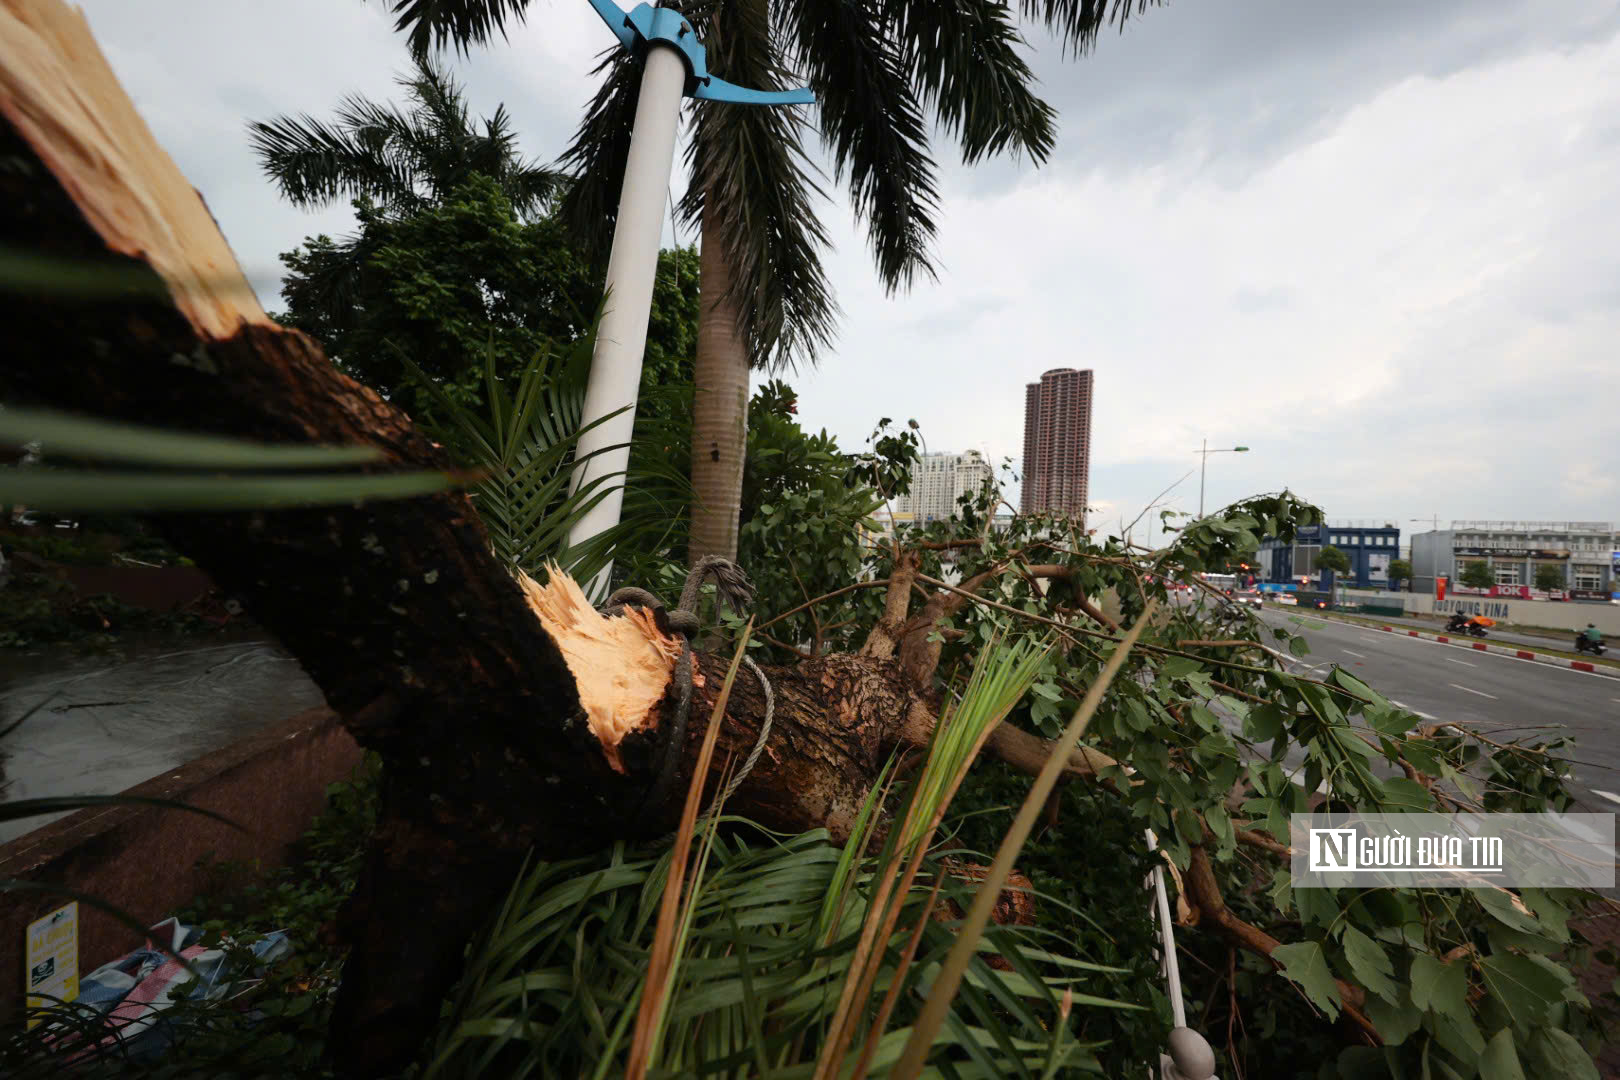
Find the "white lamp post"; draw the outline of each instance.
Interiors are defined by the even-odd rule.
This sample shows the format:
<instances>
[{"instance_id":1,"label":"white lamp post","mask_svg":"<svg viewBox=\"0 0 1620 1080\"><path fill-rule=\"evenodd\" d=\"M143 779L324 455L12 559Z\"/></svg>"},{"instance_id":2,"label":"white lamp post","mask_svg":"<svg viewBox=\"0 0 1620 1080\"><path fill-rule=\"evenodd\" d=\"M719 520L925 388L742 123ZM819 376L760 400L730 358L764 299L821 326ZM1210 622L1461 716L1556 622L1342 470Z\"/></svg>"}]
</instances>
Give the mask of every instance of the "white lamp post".
<instances>
[{"instance_id":1,"label":"white lamp post","mask_svg":"<svg viewBox=\"0 0 1620 1080\"><path fill-rule=\"evenodd\" d=\"M606 301L597 334L582 412L582 424L592 426L578 438L571 490L601 479L604 493L570 530L570 548L614 527L619 522L659 250L665 197L669 182L682 97L756 105L808 104L815 100L809 89L765 93L736 86L707 73L705 51L689 22L677 10L641 4L628 13L609 0L589 0L626 50L643 58L642 80L621 192L618 216L606 274ZM604 585L612 569L609 563L592 585Z\"/></svg>"},{"instance_id":2,"label":"white lamp post","mask_svg":"<svg viewBox=\"0 0 1620 1080\"><path fill-rule=\"evenodd\" d=\"M1245 446L1237 446L1230 448L1220 448L1212 450L1207 447L1207 439L1204 439L1199 453L1201 457L1200 478L1200 496L1198 517L1202 519L1204 512L1205 474L1207 463L1207 457L1211 454L1223 452L1248 452L1249 448Z\"/></svg>"}]
</instances>

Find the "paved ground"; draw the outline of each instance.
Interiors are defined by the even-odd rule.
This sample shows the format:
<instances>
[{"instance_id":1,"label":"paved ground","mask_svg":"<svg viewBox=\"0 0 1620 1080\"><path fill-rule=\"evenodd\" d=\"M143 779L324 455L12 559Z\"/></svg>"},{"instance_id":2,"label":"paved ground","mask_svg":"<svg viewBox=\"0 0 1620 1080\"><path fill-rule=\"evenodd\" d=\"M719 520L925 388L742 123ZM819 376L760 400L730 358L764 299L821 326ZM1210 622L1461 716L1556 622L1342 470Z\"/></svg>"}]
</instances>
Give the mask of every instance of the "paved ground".
<instances>
[{"instance_id":1,"label":"paved ground","mask_svg":"<svg viewBox=\"0 0 1620 1080\"><path fill-rule=\"evenodd\" d=\"M1487 642L1522 645L1529 647L1555 648L1564 651L1574 651L1574 632L1554 635L1515 631L1498 627L1488 630ZM1405 616L1363 615L1355 612L1345 612L1361 618L1375 619L1393 625L1407 626L1433 633L1444 633L1445 620ZM1609 657L1618 656L1615 643L1611 642Z\"/></svg>"},{"instance_id":2,"label":"paved ground","mask_svg":"<svg viewBox=\"0 0 1620 1080\"><path fill-rule=\"evenodd\" d=\"M1285 614L1273 609L1262 616L1268 623L1303 628L1312 651L1303 662L1324 672L1337 663L1393 700L1429 719L1466 724L1494 738L1532 733L1567 734L1576 739L1575 787L1584 811L1612 812L1620 807L1620 679L1552 667L1505 656L1453 648L1428 641L1291 612Z\"/></svg>"},{"instance_id":3,"label":"paved ground","mask_svg":"<svg viewBox=\"0 0 1620 1080\"><path fill-rule=\"evenodd\" d=\"M120 660L78 657L53 651L7 656L0 663L0 732L33 707L40 707L15 730L0 739L0 800L63 795L116 793L220 747L271 722L322 703L324 698L294 660L272 644L255 641L202 647L173 647L133 651ZM45 824L61 814L0 822L0 843Z\"/></svg>"}]
</instances>

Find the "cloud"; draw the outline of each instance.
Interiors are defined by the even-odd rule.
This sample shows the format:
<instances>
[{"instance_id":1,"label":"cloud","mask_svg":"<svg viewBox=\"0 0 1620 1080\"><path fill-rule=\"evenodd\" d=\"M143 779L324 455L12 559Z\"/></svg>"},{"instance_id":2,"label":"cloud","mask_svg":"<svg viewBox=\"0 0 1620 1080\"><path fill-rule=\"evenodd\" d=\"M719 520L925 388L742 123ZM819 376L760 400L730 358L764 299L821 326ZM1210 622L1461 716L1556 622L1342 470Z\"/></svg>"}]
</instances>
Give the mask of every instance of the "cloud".
<instances>
[{"instance_id":1,"label":"cloud","mask_svg":"<svg viewBox=\"0 0 1620 1080\"><path fill-rule=\"evenodd\" d=\"M846 314L837 346L815 372L798 374L802 419L859 446L878 416L917 417L933 449L983 446L996 458L1022 452L1023 385L1051 366L1092 367L1096 374L1092 499L1129 518L1196 463L1195 447L1249 444L1254 452L1209 459L1208 505L1287 486L1342 516L1620 519L1620 496L1599 449L1619 445L1620 219L1611 206L1620 171L1620 10L1607 0L1375 0L1353 5L1274 0L1170 0L1075 61L1032 32L1031 60L1061 118L1060 143L1045 168L1007 161L963 169L942 140L941 281L887 297L841 193L828 205L830 274ZM88 0L89 21L144 117L209 203L268 307L276 307L277 256L311 233L347 231L346 206L306 214L279 201L247 150L244 122L294 111L325 115L348 92L388 99L406 55L380 3ZM527 153L549 160L564 148L592 88L590 72L608 37L586 4L537 3L509 40L454 62L477 114L507 103ZM1196 508L1197 476L1168 496L1173 506Z\"/></svg>"}]
</instances>

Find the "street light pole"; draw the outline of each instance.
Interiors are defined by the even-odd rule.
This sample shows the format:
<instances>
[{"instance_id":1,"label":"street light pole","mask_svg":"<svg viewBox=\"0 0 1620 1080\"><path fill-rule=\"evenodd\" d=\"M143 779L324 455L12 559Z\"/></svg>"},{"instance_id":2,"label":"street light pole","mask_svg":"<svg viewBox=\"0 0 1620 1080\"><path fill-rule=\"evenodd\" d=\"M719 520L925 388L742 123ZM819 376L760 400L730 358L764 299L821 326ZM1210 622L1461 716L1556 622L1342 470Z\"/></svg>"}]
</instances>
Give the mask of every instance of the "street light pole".
<instances>
[{"instance_id":1,"label":"street light pole","mask_svg":"<svg viewBox=\"0 0 1620 1080\"><path fill-rule=\"evenodd\" d=\"M705 48L679 10L640 3L627 13L611 0L588 0L624 50L642 60L642 79L621 189L617 220L607 267L604 302L587 383L570 493L592 484L586 510L568 533L570 549L619 524L637 401L666 200L682 99L762 106L809 104L815 101L809 90L757 91L732 84L708 72ZM587 588L604 596L611 569L608 563Z\"/></svg>"},{"instance_id":2,"label":"street light pole","mask_svg":"<svg viewBox=\"0 0 1620 1080\"><path fill-rule=\"evenodd\" d=\"M1229 452L1248 452L1249 448L1245 446L1238 446L1230 448L1218 448L1214 450L1207 449L1207 438L1202 441L1199 453L1201 457L1200 480L1200 493L1198 517L1200 520L1204 515L1205 475L1207 468L1207 456L1212 453Z\"/></svg>"},{"instance_id":3,"label":"street light pole","mask_svg":"<svg viewBox=\"0 0 1620 1080\"><path fill-rule=\"evenodd\" d=\"M1433 565L1430 577L1431 581L1430 590L1434 591L1434 582L1438 575L1441 560L1439 550L1435 549L1433 555ZM1431 519L1423 519L1417 518L1409 519L1409 522L1432 520L1433 532L1438 533L1438 514L1434 513ZM1415 545L1412 552L1414 559L1413 573L1416 577L1415 556ZM1409 592L1416 582L1409 583ZM1438 542L1437 536L1434 542Z\"/></svg>"}]
</instances>

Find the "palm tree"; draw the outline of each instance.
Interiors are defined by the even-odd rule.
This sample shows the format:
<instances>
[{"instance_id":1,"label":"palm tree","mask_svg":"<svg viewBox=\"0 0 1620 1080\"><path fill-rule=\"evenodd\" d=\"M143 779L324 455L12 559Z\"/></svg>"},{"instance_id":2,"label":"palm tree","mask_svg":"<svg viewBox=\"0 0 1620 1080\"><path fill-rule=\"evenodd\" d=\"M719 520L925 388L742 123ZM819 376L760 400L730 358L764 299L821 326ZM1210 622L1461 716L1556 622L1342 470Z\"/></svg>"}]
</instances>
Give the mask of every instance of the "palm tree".
<instances>
[{"instance_id":1,"label":"palm tree","mask_svg":"<svg viewBox=\"0 0 1620 1080\"><path fill-rule=\"evenodd\" d=\"M935 123L957 140L966 163L1003 152L1043 161L1054 144L1054 110L1033 93L1033 75L1021 54L1020 16L1053 32L1069 51L1084 52L1107 23L1121 24L1149 0L1021 0L1016 9L1002 0L688 0L678 5L705 43L710 70L736 84L767 90L808 82L816 96L821 138L867 232L880 279L891 293L935 272L931 254L939 205L929 127ZM702 301L696 359L692 470L694 493L690 556L735 555L750 367L780 368L812 363L833 340L838 310L820 259L828 239L814 211L822 191L801 146L803 111L706 103L692 112L691 181L678 212L685 221L699 221L702 235ZM597 68L604 79L561 163L576 177L561 201L562 213L600 247L611 232L639 87L640 66L615 48ZM462 50L486 42L527 11L528 0L385 0L418 55L448 44Z\"/></svg>"},{"instance_id":2,"label":"palm tree","mask_svg":"<svg viewBox=\"0 0 1620 1080\"><path fill-rule=\"evenodd\" d=\"M440 203L474 175L493 178L522 221L545 213L566 181L563 173L519 157L514 130L504 105L476 124L470 115L460 85L425 55L416 55L410 72L398 79L411 104L405 109L381 105L359 96L348 97L339 105L335 125L303 115L249 123L251 145L283 196L299 208L315 209L342 197L372 202L392 217L406 217ZM319 306L332 318L352 307L368 251L362 235L343 240L322 281L314 283Z\"/></svg>"}]
</instances>

